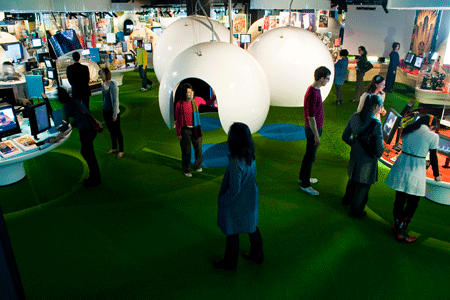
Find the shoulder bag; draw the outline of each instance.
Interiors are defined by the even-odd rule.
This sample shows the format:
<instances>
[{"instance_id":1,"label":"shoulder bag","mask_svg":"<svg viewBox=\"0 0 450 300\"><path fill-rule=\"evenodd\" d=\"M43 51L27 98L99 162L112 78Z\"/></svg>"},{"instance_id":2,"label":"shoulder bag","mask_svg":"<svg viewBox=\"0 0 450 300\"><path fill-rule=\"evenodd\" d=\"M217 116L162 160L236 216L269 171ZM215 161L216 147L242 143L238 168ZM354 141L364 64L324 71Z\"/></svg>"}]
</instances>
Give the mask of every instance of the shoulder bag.
<instances>
[{"instance_id":1,"label":"shoulder bag","mask_svg":"<svg viewBox=\"0 0 450 300\"><path fill-rule=\"evenodd\" d=\"M365 152L367 156L371 158L375 158L377 157L375 153L376 146L374 137L373 132L374 126L375 128L376 121L374 118L369 125L361 132L357 135L355 137Z\"/></svg>"}]
</instances>

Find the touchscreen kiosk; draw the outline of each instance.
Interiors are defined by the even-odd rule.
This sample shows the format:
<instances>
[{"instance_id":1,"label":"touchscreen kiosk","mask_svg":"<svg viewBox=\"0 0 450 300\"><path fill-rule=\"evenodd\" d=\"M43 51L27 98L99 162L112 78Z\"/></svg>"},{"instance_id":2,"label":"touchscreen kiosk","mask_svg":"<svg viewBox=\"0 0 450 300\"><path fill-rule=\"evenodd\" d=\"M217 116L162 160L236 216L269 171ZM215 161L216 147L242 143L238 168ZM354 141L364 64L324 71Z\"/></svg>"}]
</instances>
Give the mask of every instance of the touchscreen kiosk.
<instances>
[{"instance_id":1,"label":"touchscreen kiosk","mask_svg":"<svg viewBox=\"0 0 450 300\"><path fill-rule=\"evenodd\" d=\"M0 142L2 138L21 133L20 125L16 116L15 111L12 105L0 105Z\"/></svg>"},{"instance_id":2,"label":"touchscreen kiosk","mask_svg":"<svg viewBox=\"0 0 450 300\"><path fill-rule=\"evenodd\" d=\"M42 47L42 42L41 38L33 38L32 40L32 44L33 48L38 48Z\"/></svg>"},{"instance_id":3,"label":"touchscreen kiosk","mask_svg":"<svg viewBox=\"0 0 450 300\"><path fill-rule=\"evenodd\" d=\"M22 47L20 43L13 43L15 44L10 44L5 47L7 47L6 51L6 55L9 59L10 58L15 61L19 61L19 60L23 59L22 51Z\"/></svg>"},{"instance_id":4,"label":"touchscreen kiosk","mask_svg":"<svg viewBox=\"0 0 450 300\"><path fill-rule=\"evenodd\" d=\"M50 114L48 110L47 102L42 102L37 104L30 107L29 110L29 117L30 129L31 133L37 141L39 134L51 128L50 118Z\"/></svg>"},{"instance_id":5,"label":"touchscreen kiosk","mask_svg":"<svg viewBox=\"0 0 450 300\"><path fill-rule=\"evenodd\" d=\"M411 65L414 59L415 55L416 54L410 53L408 53L405 59L405 63Z\"/></svg>"},{"instance_id":6,"label":"touchscreen kiosk","mask_svg":"<svg viewBox=\"0 0 450 300\"><path fill-rule=\"evenodd\" d=\"M56 78L56 69L52 68L48 68L47 71L47 78L50 79L55 80Z\"/></svg>"},{"instance_id":7,"label":"touchscreen kiosk","mask_svg":"<svg viewBox=\"0 0 450 300\"><path fill-rule=\"evenodd\" d=\"M240 43L243 44L247 44L251 43L251 35L249 34L241 34L240 37Z\"/></svg>"},{"instance_id":8,"label":"touchscreen kiosk","mask_svg":"<svg viewBox=\"0 0 450 300\"><path fill-rule=\"evenodd\" d=\"M419 68L419 70L422 66L424 58L422 57L417 56L415 59L414 63L414 67L417 68Z\"/></svg>"},{"instance_id":9,"label":"touchscreen kiosk","mask_svg":"<svg viewBox=\"0 0 450 300\"><path fill-rule=\"evenodd\" d=\"M152 43L144 43L143 45L144 49L148 52L152 52Z\"/></svg>"},{"instance_id":10,"label":"touchscreen kiosk","mask_svg":"<svg viewBox=\"0 0 450 300\"><path fill-rule=\"evenodd\" d=\"M386 144L390 144L400 123L401 123L402 117L398 112L391 108L390 108L387 114L386 120L385 121L382 127L383 139L384 140Z\"/></svg>"},{"instance_id":11,"label":"touchscreen kiosk","mask_svg":"<svg viewBox=\"0 0 450 300\"><path fill-rule=\"evenodd\" d=\"M415 103L414 99L413 101L409 102L404 108L400 114L402 117L406 117L404 116L409 113L412 108L415 104Z\"/></svg>"},{"instance_id":12,"label":"touchscreen kiosk","mask_svg":"<svg viewBox=\"0 0 450 300\"><path fill-rule=\"evenodd\" d=\"M450 137L440 134L439 137L438 153L443 154L441 155L447 156L445 164L443 167L446 168L450 168Z\"/></svg>"}]
</instances>

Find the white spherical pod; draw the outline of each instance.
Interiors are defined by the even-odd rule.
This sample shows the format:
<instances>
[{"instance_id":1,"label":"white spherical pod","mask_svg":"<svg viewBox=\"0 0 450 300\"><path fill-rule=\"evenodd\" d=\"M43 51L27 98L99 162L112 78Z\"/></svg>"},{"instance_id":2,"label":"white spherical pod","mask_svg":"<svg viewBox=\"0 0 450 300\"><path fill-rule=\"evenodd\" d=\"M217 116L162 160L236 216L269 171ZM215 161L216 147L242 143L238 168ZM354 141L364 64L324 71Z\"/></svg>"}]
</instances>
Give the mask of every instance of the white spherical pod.
<instances>
[{"instance_id":1,"label":"white spherical pod","mask_svg":"<svg viewBox=\"0 0 450 300\"><path fill-rule=\"evenodd\" d=\"M304 29L293 27L280 27L268 31L258 37L249 47L248 52L254 56L266 73L269 83L271 95L271 105L275 106L292 107L303 107L304 96L308 87L314 82L314 73L315 69L321 66L326 66L331 72L331 80L325 87L321 88L322 99L325 100L331 90L334 77L334 64L330 53L328 49L316 35Z\"/></svg>"},{"instance_id":2,"label":"white spherical pod","mask_svg":"<svg viewBox=\"0 0 450 300\"><path fill-rule=\"evenodd\" d=\"M213 31L211 30L211 26L206 17L202 16L189 16L189 17L178 20L173 23L166 28L161 35L155 45L153 53L153 61L155 73L159 82L160 82L169 64L182 52L186 49L196 44L211 41L213 37L212 33L214 32L214 41L218 41L229 42L230 36L230 32L225 26L214 20L210 19L213 27ZM233 43L237 43L233 37Z\"/></svg>"},{"instance_id":3,"label":"white spherical pod","mask_svg":"<svg viewBox=\"0 0 450 300\"><path fill-rule=\"evenodd\" d=\"M227 133L230 126L235 122L242 122L248 125L252 133L258 131L262 126L267 116L270 105L270 92L266 75L256 60L244 50L232 44L221 42L209 42L195 45L187 49L177 56L169 66L161 81L159 92L159 105L164 120L169 128L174 128L174 106L173 101L175 90L181 81L188 78L197 78L207 83L215 92L217 99L219 118L223 129Z\"/></svg>"}]
</instances>

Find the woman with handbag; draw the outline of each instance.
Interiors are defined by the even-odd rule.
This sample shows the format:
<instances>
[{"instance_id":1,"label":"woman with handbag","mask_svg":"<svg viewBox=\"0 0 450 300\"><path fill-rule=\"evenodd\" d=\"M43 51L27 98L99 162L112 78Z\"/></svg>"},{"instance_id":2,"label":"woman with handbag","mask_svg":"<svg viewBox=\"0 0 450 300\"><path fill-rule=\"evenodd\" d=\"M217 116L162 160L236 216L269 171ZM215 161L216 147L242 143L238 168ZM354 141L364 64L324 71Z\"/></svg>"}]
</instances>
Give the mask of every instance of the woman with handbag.
<instances>
[{"instance_id":1,"label":"woman with handbag","mask_svg":"<svg viewBox=\"0 0 450 300\"><path fill-rule=\"evenodd\" d=\"M102 97L103 101L102 105L103 115L106 125L110 133L112 144L112 148L106 153L108 154L117 153L117 158L121 158L124 154L123 137L120 127L119 93L119 88L116 82L111 80L111 72L108 68L104 68L99 71L99 74L103 82L102 85ZM117 146L118 143L119 149Z\"/></svg>"},{"instance_id":2,"label":"woman with handbag","mask_svg":"<svg viewBox=\"0 0 450 300\"><path fill-rule=\"evenodd\" d=\"M435 181L441 181L442 177L439 173L439 167L436 153L439 143L439 135L431 131L438 125L437 119L430 115L424 115L413 123L405 127L402 132L402 141L403 147L402 152L392 167L386 179L385 183L396 191L393 214L394 214L394 223L392 226L395 238L399 241L404 241L410 243L415 241L418 237L411 237L407 234L406 230L417 208L421 196L425 196L426 186L426 156L430 151L430 160Z\"/></svg>"},{"instance_id":3,"label":"woman with handbag","mask_svg":"<svg viewBox=\"0 0 450 300\"><path fill-rule=\"evenodd\" d=\"M372 79L367 88L367 91L363 93L361 97L360 96L359 104L357 110L357 112L359 112L363 109L365 101L368 95L376 95L380 97L383 103L384 103L385 98L385 94L383 90L385 86L385 81L384 77L380 75L375 75ZM386 113L384 106L383 106L378 114L376 115L377 119L381 121L381 119L380 115L385 115Z\"/></svg>"},{"instance_id":4,"label":"woman with handbag","mask_svg":"<svg viewBox=\"0 0 450 300\"><path fill-rule=\"evenodd\" d=\"M350 159L348 169L349 180L347 185L345 194L342 201L343 205L351 204L349 216L357 218L362 217L366 215L364 208L368 200L368 193L371 185L377 181L378 177L378 158L381 157L384 151L381 122L376 118L376 114L380 111L382 104L380 97L373 95L367 96L362 112L354 113L349 120L342 136L343 141L351 146Z\"/></svg>"},{"instance_id":5,"label":"woman with handbag","mask_svg":"<svg viewBox=\"0 0 450 300\"><path fill-rule=\"evenodd\" d=\"M93 142L97 134L97 133L90 121L90 115L85 107L80 100L71 98L65 89L61 87L58 87L58 100L62 103L66 122L68 122L71 117L73 120L72 126L78 128L81 145L81 154L87 163L89 170L89 177L82 182L85 187L93 187L98 186L101 182L99 167L95 154Z\"/></svg>"},{"instance_id":6,"label":"woman with handbag","mask_svg":"<svg viewBox=\"0 0 450 300\"><path fill-rule=\"evenodd\" d=\"M354 98L352 102L358 102L365 89L364 86L364 76L367 71L371 69L368 64L372 65L367 61L367 52L365 47L361 45L358 49L359 57L355 60L357 60L356 73L356 86Z\"/></svg>"},{"instance_id":7,"label":"woman with handbag","mask_svg":"<svg viewBox=\"0 0 450 300\"><path fill-rule=\"evenodd\" d=\"M250 130L246 124L240 123L234 123L230 128L228 135L228 146L230 151L229 162L220 189L218 201L218 215L217 224L226 236L226 247L224 259L220 261L214 261L213 264L216 268L232 270L236 269L238 261L239 249L239 233L248 233L250 240L250 252L243 255L245 259L253 261L259 264L263 262L262 239L258 228L259 214L259 198L258 187L256 181L256 166L254 149L254 145Z\"/></svg>"}]
</instances>

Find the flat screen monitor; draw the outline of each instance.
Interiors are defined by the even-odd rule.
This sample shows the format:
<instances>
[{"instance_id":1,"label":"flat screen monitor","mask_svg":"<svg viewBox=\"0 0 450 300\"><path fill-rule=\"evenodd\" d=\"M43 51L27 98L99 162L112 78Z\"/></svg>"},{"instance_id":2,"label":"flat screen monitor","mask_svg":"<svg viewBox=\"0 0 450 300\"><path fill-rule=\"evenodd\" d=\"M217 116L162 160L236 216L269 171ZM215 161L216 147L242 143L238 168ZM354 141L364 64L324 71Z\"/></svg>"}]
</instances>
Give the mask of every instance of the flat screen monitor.
<instances>
[{"instance_id":1,"label":"flat screen monitor","mask_svg":"<svg viewBox=\"0 0 450 300\"><path fill-rule=\"evenodd\" d=\"M48 68L52 68L54 67L53 64L52 60L49 58L44 58L44 62L46 67Z\"/></svg>"},{"instance_id":2,"label":"flat screen monitor","mask_svg":"<svg viewBox=\"0 0 450 300\"><path fill-rule=\"evenodd\" d=\"M37 139L37 135L51 128L50 117L50 113L46 102L42 102L29 107L29 116L30 130L32 135Z\"/></svg>"},{"instance_id":3,"label":"flat screen monitor","mask_svg":"<svg viewBox=\"0 0 450 300\"><path fill-rule=\"evenodd\" d=\"M414 99L413 101L409 102L404 108L400 114L403 117L410 112L410 111L415 104L415 103Z\"/></svg>"},{"instance_id":4,"label":"flat screen monitor","mask_svg":"<svg viewBox=\"0 0 450 300\"><path fill-rule=\"evenodd\" d=\"M411 53L408 53L405 59L405 63L408 64L412 64L413 60L414 60L415 54Z\"/></svg>"},{"instance_id":5,"label":"flat screen monitor","mask_svg":"<svg viewBox=\"0 0 450 300\"><path fill-rule=\"evenodd\" d=\"M47 71L47 78L50 79L55 80L57 75L56 74L56 69L52 68L48 68Z\"/></svg>"},{"instance_id":6,"label":"flat screen monitor","mask_svg":"<svg viewBox=\"0 0 450 300\"><path fill-rule=\"evenodd\" d=\"M91 48L89 49L90 53L90 59L95 62L98 63L100 63L100 55L99 48Z\"/></svg>"},{"instance_id":7,"label":"flat screen monitor","mask_svg":"<svg viewBox=\"0 0 450 300\"><path fill-rule=\"evenodd\" d=\"M415 68L419 68L419 70L422 66L424 58L422 57L417 56L415 59L414 66Z\"/></svg>"},{"instance_id":8,"label":"flat screen monitor","mask_svg":"<svg viewBox=\"0 0 450 300\"><path fill-rule=\"evenodd\" d=\"M3 87L5 88L0 88L0 105L3 104L7 103L11 105L16 105L15 97L14 92L12 87Z\"/></svg>"},{"instance_id":9,"label":"flat screen monitor","mask_svg":"<svg viewBox=\"0 0 450 300\"><path fill-rule=\"evenodd\" d=\"M384 123L382 128L383 136L383 140L384 140L386 144L390 144L400 123L401 123L402 117L398 112L391 108L390 108L388 112Z\"/></svg>"},{"instance_id":10,"label":"flat screen monitor","mask_svg":"<svg viewBox=\"0 0 450 300\"><path fill-rule=\"evenodd\" d=\"M15 111L12 105L0 105L0 140L5 137L6 137L17 134L21 132L20 125L16 116Z\"/></svg>"},{"instance_id":11,"label":"flat screen monitor","mask_svg":"<svg viewBox=\"0 0 450 300\"><path fill-rule=\"evenodd\" d=\"M132 55L130 54L125 54L125 61L128 62L133 62L134 60Z\"/></svg>"},{"instance_id":12,"label":"flat screen monitor","mask_svg":"<svg viewBox=\"0 0 450 300\"><path fill-rule=\"evenodd\" d=\"M114 33L107 33L107 43L110 44L115 44L116 42L116 34Z\"/></svg>"},{"instance_id":13,"label":"flat screen monitor","mask_svg":"<svg viewBox=\"0 0 450 300\"><path fill-rule=\"evenodd\" d=\"M9 59L10 58L15 61L19 61L19 60L23 59L22 48L21 44L19 43L13 43L15 44L10 44L5 47L7 47L6 51L6 55Z\"/></svg>"},{"instance_id":14,"label":"flat screen monitor","mask_svg":"<svg viewBox=\"0 0 450 300\"><path fill-rule=\"evenodd\" d=\"M42 42L41 38L33 38L32 40L32 44L33 48L38 48L42 47Z\"/></svg>"},{"instance_id":15,"label":"flat screen monitor","mask_svg":"<svg viewBox=\"0 0 450 300\"><path fill-rule=\"evenodd\" d=\"M49 41L55 52L58 57L75 50L83 49L77 34L74 29L69 29L69 30L58 32L54 35L49 38Z\"/></svg>"},{"instance_id":16,"label":"flat screen monitor","mask_svg":"<svg viewBox=\"0 0 450 300\"><path fill-rule=\"evenodd\" d=\"M143 45L144 49L148 52L152 52L152 43L144 43Z\"/></svg>"},{"instance_id":17,"label":"flat screen monitor","mask_svg":"<svg viewBox=\"0 0 450 300\"><path fill-rule=\"evenodd\" d=\"M450 157L450 137L440 134L439 137L438 153L439 153L448 157Z\"/></svg>"},{"instance_id":18,"label":"flat screen monitor","mask_svg":"<svg viewBox=\"0 0 450 300\"><path fill-rule=\"evenodd\" d=\"M41 52L43 53L38 53L37 59L39 63L44 62L44 58L50 58L50 56L49 52Z\"/></svg>"},{"instance_id":19,"label":"flat screen monitor","mask_svg":"<svg viewBox=\"0 0 450 300\"><path fill-rule=\"evenodd\" d=\"M34 69L38 68L38 62L36 61L29 61L25 62L25 70L28 71L32 71L30 70Z\"/></svg>"},{"instance_id":20,"label":"flat screen monitor","mask_svg":"<svg viewBox=\"0 0 450 300\"><path fill-rule=\"evenodd\" d=\"M160 27L152 27L151 29L156 35L160 36L162 33L162 28Z\"/></svg>"},{"instance_id":21,"label":"flat screen monitor","mask_svg":"<svg viewBox=\"0 0 450 300\"><path fill-rule=\"evenodd\" d=\"M89 49L84 49L86 50L82 50L81 53L82 56L89 56L90 54L90 53Z\"/></svg>"},{"instance_id":22,"label":"flat screen monitor","mask_svg":"<svg viewBox=\"0 0 450 300\"><path fill-rule=\"evenodd\" d=\"M134 47L138 47L138 40L134 40L133 43Z\"/></svg>"},{"instance_id":23,"label":"flat screen monitor","mask_svg":"<svg viewBox=\"0 0 450 300\"><path fill-rule=\"evenodd\" d=\"M240 37L240 43L245 44L251 43L251 35L249 34L241 34Z\"/></svg>"},{"instance_id":24,"label":"flat screen monitor","mask_svg":"<svg viewBox=\"0 0 450 300\"><path fill-rule=\"evenodd\" d=\"M435 61L439 57L439 53L438 52L434 52L431 56L431 60Z\"/></svg>"}]
</instances>

